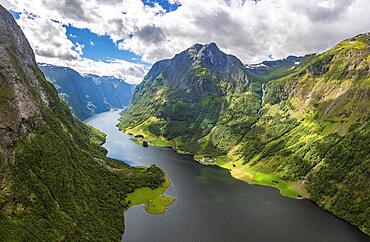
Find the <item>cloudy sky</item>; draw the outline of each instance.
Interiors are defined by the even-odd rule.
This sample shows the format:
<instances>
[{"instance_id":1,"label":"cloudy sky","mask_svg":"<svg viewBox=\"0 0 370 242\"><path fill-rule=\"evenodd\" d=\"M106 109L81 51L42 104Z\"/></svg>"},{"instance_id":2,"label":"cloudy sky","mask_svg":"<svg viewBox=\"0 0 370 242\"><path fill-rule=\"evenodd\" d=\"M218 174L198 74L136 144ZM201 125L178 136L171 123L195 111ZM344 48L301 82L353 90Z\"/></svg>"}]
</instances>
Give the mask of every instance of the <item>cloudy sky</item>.
<instances>
[{"instance_id":1,"label":"cloudy sky","mask_svg":"<svg viewBox=\"0 0 370 242\"><path fill-rule=\"evenodd\" d=\"M322 52L342 40L364 32L370 32L370 0L261 0L257 2L248 0L0 0L3 6L10 10L25 33L35 51L38 62L69 66L83 73L91 73L101 75L112 75L123 78L132 83L139 83L152 64L161 59L170 57L196 43L216 42L223 51L237 56L245 63L257 63L267 59L276 59L288 56Z\"/></svg>"}]
</instances>

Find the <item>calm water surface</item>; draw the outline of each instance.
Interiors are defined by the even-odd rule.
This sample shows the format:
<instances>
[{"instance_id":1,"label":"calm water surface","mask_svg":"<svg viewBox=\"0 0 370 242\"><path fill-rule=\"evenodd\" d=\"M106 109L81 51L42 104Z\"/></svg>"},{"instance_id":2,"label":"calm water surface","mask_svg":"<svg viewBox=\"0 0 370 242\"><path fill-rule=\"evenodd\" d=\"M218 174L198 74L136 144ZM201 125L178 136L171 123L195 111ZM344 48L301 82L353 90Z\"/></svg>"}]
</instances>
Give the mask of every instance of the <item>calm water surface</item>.
<instances>
[{"instance_id":1,"label":"calm water surface","mask_svg":"<svg viewBox=\"0 0 370 242\"><path fill-rule=\"evenodd\" d=\"M129 209L125 214L125 230L122 240L126 242L193 242L200 241L223 242L255 241L308 242L318 242L323 241L344 242L370 241L369 237L362 233L355 227L325 211L307 200L295 200L281 196L277 190L267 187L252 185L236 180L230 176L227 170L217 167L203 166L193 161L190 156L180 155L169 149L154 147L145 148L129 140L130 136L119 131L116 127L119 111L111 111L95 116L85 122L101 130L107 134L107 142L103 145L108 151L108 156L124 161L131 165L147 165L155 164L164 170L171 180L172 185L167 194L176 197L176 201L164 215L149 215L143 210L143 206L136 206Z\"/></svg>"}]
</instances>

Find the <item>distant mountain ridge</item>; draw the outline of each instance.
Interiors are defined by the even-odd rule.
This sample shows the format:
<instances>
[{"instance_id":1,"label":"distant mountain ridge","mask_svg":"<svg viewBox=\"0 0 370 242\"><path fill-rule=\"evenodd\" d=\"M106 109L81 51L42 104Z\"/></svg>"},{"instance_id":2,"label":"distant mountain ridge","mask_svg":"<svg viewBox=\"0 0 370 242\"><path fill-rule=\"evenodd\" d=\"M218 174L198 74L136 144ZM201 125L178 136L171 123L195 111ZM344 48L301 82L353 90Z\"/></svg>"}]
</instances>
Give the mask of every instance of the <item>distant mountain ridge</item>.
<instances>
[{"instance_id":1,"label":"distant mountain ridge","mask_svg":"<svg viewBox=\"0 0 370 242\"><path fill-rule=\"evenodd\" d=\"M71 68L40 63L38 65L49 81L51 81L56 87L59 94L69 105L77 117L83 120L95 114L107 111L113 108L122 108L128 106L132 98L135 87L135 85L126 83L124 80L108 76L101 76L89 74L87 75L82 75Z\"/></svg>"},{"instance_id":2,"label":"distant mountain ridge","mask_svg":"<svg viewBox=\"0 0 370 242\"><path fill-rule=\"evenodd\" d=\"M264 61L260 63L254 64L246 64L245 66L248 71L257 77L267 81L285 76L296 71L296 68L298 68L311 60L317 54L310 54L303 56L289 56L285 58L281 59Z\"/></svg>"},{"instance_id":3,"label":"distant mountain ridge","mask_svg":"<svg viewBox=\"0 0 370 242\"><path fill-rule=\"evenodd\" d=\"M283 59L264 61L263 62L256 64L247 64L245 65L247 69L253 73L258 74L266 74L271 71L275 69L283 67L288 68L292 68L300 64L301 62L305 57L306 56L289 56Z\"/></svg>"}]
</instances>

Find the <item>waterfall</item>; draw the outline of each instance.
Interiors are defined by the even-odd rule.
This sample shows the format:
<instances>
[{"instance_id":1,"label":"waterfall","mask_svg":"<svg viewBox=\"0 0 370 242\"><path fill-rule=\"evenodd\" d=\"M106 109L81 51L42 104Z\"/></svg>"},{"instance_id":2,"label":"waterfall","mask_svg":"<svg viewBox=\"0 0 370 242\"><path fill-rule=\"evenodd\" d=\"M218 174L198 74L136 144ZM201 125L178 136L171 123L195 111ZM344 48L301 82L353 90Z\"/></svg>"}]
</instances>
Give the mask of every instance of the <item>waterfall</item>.
<instances>
[{"instance_id":1,"label":"waterfall","mask_svg":"<svg viewBox=\"0 0 370 242\"><path fill-rule=\"evenodd\" d=\"M264 82L261 88L262 93L261 102L261 107L258 112L258 114L261 114L265 100L265 98L266 86Z\"/></svg>"}]
</instances>

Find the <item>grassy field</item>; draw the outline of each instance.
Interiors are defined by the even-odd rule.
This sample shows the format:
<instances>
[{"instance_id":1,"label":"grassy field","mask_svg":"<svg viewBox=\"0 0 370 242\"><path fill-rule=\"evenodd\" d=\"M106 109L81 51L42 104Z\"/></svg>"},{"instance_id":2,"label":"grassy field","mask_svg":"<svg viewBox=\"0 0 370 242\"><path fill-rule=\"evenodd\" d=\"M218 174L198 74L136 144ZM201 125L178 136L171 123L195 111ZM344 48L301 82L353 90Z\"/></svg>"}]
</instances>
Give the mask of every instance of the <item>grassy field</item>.
<instances>
[{"instance_id":1,"label":"grassy field","mask_svg":"<svg viewBox=\"0 0 370 242\"><path fill-rule=\"evenodd\" d=\"M153 214L163 214L170 205L172 203L176 200L172 197L165 197L164 193L170 185L170 181L167 176L165 182L156 189L151 189L147 187L137 189L132 193L128 194L126 200L130 207L141 204L145 204L145 209L148 213Z\"/></svg>"},{"instance_id":2,"label":"grassy field","mask_svg":"<svg viewBox=\"0 0 370 242\"><path fill-rule=\"evenodd\" d=\"M166 210L175 200L175 198L171 197L166 197L166 196L162 194L163 195L158 196L151 200L146 203L145 210L147 212L150 214L154 214L155 215L159 214L163 214Z\"/></svg>"},{"instance_id":3,"label":"grassy field","mask_svg":"<svg viewBox=\"0 0 370 242\"><path fill-rule=\"evenodd\" d=\"M298 198L299 193L293 188L296 183L295 182L291 182L285 181L276 176L272 174L263 173L263 172L256 171L254 174L252 183L255 184L274 187L278 189L282 195L293 198Z\"/></svg>"},{"instance_id":4,"label":"grassy field","mask_svg":"<svg viewBox=\"0 0 370 242\"><path fill-rule=\"evenodd\" d=\"M154 135L148 131L147 132L147 127L153 122L157 122L157 118L153 117L151 117L143 123L133 128L127 129L126 128L125 133L128 133L133 135L133 136L132 140L140 144L145 140L146 141L150 144L155 146L164 147L171 147L173 144L169 141L162 137L159 137ZM135 138L135 136L142 136L145 138Z\"/></svg>"},{"instance_id":5,"label":"grassy field","mask_svg":"<svg viewBox=\"0 0 370 242\"><path fill-rule=\"evenodd\" d=\"M229 170L231 175L235 178L246 182L250 184L254 184L273 187L278 189L282 195L292 198L297 198L301 197L300 193L295 189L297 182L288 181L282 180L279 176L272 173L267 173L250 166L246 165L234 160L234 159L227 156L221 156L223 157L218 157L214 159L214 164L215 164L221 167Z\"/></svg>"}]
</instances>

